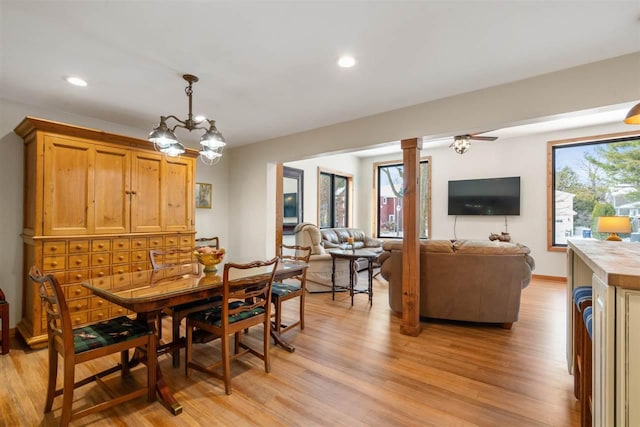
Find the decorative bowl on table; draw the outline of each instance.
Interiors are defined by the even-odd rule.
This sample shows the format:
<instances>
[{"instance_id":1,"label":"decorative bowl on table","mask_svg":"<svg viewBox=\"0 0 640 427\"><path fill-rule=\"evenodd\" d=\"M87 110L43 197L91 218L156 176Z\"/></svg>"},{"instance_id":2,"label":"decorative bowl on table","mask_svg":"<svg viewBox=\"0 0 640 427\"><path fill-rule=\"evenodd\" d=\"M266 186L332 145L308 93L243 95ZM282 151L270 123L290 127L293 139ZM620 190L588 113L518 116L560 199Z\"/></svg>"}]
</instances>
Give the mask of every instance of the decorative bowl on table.
<instances>
[{"instance_id":1,"label":"decorative bowl on table","mask_svg":"<svg viewBox=\"0 0 640 427\"><path fill-rule=\"evenodd\" d=\"M211 272L217 271L217 266L222 260L224 256L225 252L224 248L217 249L212 247L206 246L196 248L193 252L197 259L204 267L203 271L206 273Z\"/></svg>"}]
</instances>

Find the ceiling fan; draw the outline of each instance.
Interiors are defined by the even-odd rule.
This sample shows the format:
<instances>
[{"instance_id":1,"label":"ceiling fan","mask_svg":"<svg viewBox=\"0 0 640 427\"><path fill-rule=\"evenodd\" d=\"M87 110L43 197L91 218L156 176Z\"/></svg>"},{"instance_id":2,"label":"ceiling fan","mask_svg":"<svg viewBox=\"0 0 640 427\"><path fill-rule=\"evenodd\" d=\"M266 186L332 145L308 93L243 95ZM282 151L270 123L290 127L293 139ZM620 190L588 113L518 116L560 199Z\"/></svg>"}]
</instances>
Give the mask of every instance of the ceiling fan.
<instances>
[{"instance_id":1,"label":"ceiling fan","mask_svg":"<svg viewBox=\"0 0 640 427\"><path fill-rule=\"evenodd\" d=\"M472 140L483 141L495 141L499 137L487 136L481 136L478 134L466 134L462 135L454 136L454 140L450 146L454 149L456 153L460 154L464 154L469 148Z\"/></svg>"}]
</instances>

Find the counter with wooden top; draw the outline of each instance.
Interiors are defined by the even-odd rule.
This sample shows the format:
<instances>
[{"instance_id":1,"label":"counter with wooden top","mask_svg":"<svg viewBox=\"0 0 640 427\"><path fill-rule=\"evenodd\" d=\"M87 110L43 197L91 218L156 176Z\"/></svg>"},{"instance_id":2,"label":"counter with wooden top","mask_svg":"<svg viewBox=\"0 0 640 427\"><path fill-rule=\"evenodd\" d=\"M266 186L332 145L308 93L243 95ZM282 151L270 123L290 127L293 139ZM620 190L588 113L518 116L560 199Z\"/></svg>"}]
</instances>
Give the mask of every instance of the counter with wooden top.
<instances>
[{"instance_id":1,"label":"counter with wooden top","mask_svg":"<svg viewBox=\"0 0 640 427\"><path fill-rule=\"evenodd\" d=\"M593 240L570 239L568 245L570 250L574 251L595 275L607 285L640 290L640 243L630 242L620 242Z\"/></svg>"},{"instance_id":2,"label":"counter with wooden top","mask_svg":"<svg viewBox=\"0 0 640 427\"><path fill-rule=\"evenodd\" d=\"M592 350L593 398L592 409L594 426L640 426L640 243L571 239L568 243L567 259L567 360L570 372L573 367L573 321L578 322L582 319L573 319L573 309L572 290L578 286L591 285L593 292L593 315Z\"/></svg>"}]
</instances>

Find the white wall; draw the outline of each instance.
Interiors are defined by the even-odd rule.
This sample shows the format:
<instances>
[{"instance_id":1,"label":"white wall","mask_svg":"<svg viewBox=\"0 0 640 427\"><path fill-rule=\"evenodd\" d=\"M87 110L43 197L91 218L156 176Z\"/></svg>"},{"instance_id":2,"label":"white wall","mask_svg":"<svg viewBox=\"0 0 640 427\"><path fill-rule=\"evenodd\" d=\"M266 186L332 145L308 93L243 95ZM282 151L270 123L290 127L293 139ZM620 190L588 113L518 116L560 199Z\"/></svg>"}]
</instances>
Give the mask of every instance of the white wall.
<instances>
[{"instance_id":1,"label":"white wall","mask_svg":"<svg viewBox=\"0 0 640 427\"><path fill-rule=\"evenodd\" d=\"M137 129L78 115L70 114L60 110L51 110L0 99L0 146L4 154L0 157L0 242L0 287L4 292L10 305L10 327L14 328L21 318L22 290L22 241L20 236L22 232L23 180L23 140L12 131L26 116L31 116L86 127L103 130L108 132L146 139L149 129ZM220 235L222 246L228 242L228 187L227 183L228 163L224 156L216 166L206 166L199 161L196 170L196 181L213 183L212 209L196 209L196 224L197 236Z\"/></svg>"}]
</instances>

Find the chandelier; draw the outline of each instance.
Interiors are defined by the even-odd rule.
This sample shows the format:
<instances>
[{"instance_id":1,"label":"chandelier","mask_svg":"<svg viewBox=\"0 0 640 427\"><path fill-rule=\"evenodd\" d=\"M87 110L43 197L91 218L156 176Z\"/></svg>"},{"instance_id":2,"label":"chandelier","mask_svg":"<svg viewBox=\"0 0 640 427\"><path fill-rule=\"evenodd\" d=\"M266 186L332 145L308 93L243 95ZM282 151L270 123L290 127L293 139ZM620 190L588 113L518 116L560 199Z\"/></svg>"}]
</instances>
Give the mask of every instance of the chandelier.
<instances>
[{"instance_id":1,"label":"chandelier","mask_svg":"<svg viewBox=\"0 0 640 427\"><path fill-rule=\"evenodd\" d=\"M459 154L464 154L470 147L471 143L471 139L465 135L463 136L455 136L454 139L453 143L451 145L455 152Z\"/></svg>"},{"instance_id":2,"label":"chandelier","mask_svg":"<svg viewBox=\"0 0 640 427\"><path fill-rule=\"evenodd\" d=\"M225 139L215 126L215 121L210 119L194 120L192 112L192 84L198 82L198 77L190 74L186 74L182 76L184 80L188 82L185 92L188 98L189 108L187 119L183 121L172 115L160 117L160 123L157 127L153 129L149 135L148 140L153 143L155 149L169 157L177 157L184 153L185 149L184 145L179 142L174 132L179 127L192 131L196 129L200 129L205 130L200 140L200 159L206 164L211 165L218 162L221 157L223 149L226 145ZM178 122L172 129L168 127L167 122L170 118ZM209 127L199 125L204 122L207 122Z\"/></svg>"}]
</instances>

